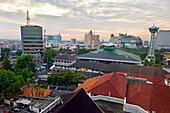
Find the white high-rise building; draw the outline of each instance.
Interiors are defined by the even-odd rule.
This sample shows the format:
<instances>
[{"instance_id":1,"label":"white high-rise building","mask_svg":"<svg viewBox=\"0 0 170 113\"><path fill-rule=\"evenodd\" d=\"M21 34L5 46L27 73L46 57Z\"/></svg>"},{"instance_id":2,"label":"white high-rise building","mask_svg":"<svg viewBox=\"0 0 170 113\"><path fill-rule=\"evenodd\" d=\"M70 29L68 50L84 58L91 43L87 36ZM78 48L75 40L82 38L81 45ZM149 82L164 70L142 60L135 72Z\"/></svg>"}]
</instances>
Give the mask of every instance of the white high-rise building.
<instances>
[{"instance_id":1,"label":"white high-rise building","mask_svg":"<svg viewBox=\"0 0 170 113\"><path fill-rule=\"evenodd\" d=\"M156 49L160 49L165 48L166 49L170 49L170 30L159 30L156 37L156 45L155 43Z\"/></svg>"}]
</instances>

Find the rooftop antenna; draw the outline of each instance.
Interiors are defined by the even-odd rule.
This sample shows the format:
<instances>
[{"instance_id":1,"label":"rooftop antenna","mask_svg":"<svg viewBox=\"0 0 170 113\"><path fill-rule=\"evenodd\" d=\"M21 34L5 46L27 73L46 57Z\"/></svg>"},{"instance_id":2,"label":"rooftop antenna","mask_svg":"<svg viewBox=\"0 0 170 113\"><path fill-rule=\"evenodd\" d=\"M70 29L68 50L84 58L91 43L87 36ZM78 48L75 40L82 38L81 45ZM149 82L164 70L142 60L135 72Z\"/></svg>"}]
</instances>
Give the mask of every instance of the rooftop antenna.
<instances>
[{"instance_id":1,"label":"rooftop antenna","mask_svg":"<svg viewBox=\"0 0 170 113\"><path fill-rule=\"evenodd\" d=\"M27 9L27 13L26 22L27 20L26 24L29 25L30 25L30 21L29 12Z\"/></svg>"}]
</instances>

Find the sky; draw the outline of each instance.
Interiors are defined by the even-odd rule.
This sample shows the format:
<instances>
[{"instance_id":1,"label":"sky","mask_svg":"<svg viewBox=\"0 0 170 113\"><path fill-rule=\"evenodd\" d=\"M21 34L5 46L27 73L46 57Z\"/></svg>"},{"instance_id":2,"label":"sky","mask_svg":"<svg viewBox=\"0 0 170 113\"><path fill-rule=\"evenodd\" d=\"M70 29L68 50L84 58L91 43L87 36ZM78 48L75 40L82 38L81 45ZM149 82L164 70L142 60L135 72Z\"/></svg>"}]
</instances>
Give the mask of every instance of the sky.
<instances>
[{"instance_id":1,"label":"sky","mask_svg":"<svg viewBox=\"0 0 170 113\"><path fill-rule=\"evenodd\" d=\"M148 30L149 27L153 26L154 22L161 30L170 30L170 13L169 15L170 7L170 0L0 0L0 39L21 39L20 32L20 26L25 25L26 23L26 13L28 9L31 20L31 24L36 25L40 25L46 29L46 34L56 34L60 33L63 40L70 40L71 38L75 38L78 40L83 40L85 33L91 30L95 31L95 35L96 34L100 35L100 40L104 39L106 41L110 39L111 34L118 36L119 33L126 33L130 35L139 36L144 40L150 40L150 34Z\"/></svg>"}]
</instances>

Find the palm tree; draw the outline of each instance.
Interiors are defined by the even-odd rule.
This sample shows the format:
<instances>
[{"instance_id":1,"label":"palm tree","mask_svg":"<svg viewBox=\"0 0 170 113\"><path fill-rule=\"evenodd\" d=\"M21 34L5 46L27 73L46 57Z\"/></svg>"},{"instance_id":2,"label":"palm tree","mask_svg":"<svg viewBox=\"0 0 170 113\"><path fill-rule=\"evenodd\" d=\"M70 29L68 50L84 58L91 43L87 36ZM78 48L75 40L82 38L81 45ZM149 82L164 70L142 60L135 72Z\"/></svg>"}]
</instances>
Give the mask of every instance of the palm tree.
<instances>
[{"instance_id":1,"label":"palm tree","mask_svg":"<svg viewBox=\"0 0 170 113\"><path fill-rule=\"evenodd\" d=\"M27 87L31 87L31 95L32 93L31 98L31 102L33 99L33 87L36 87L37 86L37 82L35 77L31 78L33 79L28 78L27 81Z\"/></svg>"},{"instance_id":2,"label":"palm tree","mask_svg":"<svg viewBox=\"0 0 170 113\"><path fill-rule=\"evenodd\" d=\"M44 90L46 90L40 87L42 86L37 85L35 88L36 92L36 96L39 95L37 96L42 96L43 98L44 94Z\"/></svg>"}]
</instances>

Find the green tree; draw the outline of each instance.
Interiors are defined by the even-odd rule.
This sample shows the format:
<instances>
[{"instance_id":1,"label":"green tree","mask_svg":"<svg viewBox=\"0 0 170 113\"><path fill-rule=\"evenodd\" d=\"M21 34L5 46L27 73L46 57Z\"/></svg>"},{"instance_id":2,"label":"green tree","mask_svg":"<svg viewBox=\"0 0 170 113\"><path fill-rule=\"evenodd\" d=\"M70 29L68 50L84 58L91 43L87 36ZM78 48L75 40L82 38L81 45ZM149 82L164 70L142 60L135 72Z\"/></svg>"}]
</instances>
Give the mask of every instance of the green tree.
<instances>
[{"instance_id":1,"label":"green tree","mask_svg":"<svg viewBox=\"0 0 170 113\"><path fill-rule=\"evenodd\" d=\"M27 78L27 87L31 87L31 100L33 100L33 88L38 85L37 84L36 78L32 77L34 78Z\"/></svg>"},{"instance_id":2,"label":"green tree","mask_svg":"<svg viewBox=\"0 0 170 113\"><path fill-rule=\"evenodd\" d=\"M43 98L44 94L44 90L46 90L40 87L42 86L38 85L35 87L36 95L37 96L42 96Z\"/></svg>"},{"instance_id":3,"label":"green tree","mask_svg":"<svg viewBox=\"0 0 170 113\"><path fill-rule=\"evenodd\" d=\"M149 65L149 61L146 59L145 58L144 65L144 66L148 66Z\"/></svg>"},{"instance_id":4,"label":"green tree","mask_svg":"<svg viewBox=\"0 0 170 113\"><path fill-rule=\"evenodd\" d=\"M15 73L11 72L13 71L7 70L0 70L0 98L5 98L9 99L21 93L21 87L24 86L24 81L22 76L15 76Z\"/></svg>"},{"instance_id":5,"label":"green tree","mask_svg":"<svg viewBox=\"0 0 170 113\"><path fill-rule=\"evenodd\" d=\"M59 51L62 51L63 49L64 48L60 48Z\"/></svg>"},{"instance_id":6,"label":"green tree","mask_svg":"<svg viewBox=\"0 0 170 113\"><path fill-rule=\"evenodd\" d=\"M14 69L16 74L17 72L18 74L18 70L21 74L22 70L23 69L27 68L27 70L29 70L33 72L35 72L35 68L36 66L34 62L32 62L32 61L34 57L34 56L30 54L26 54L28 55L25 55L17 57L17 61L15 65L15 69Z\"/></svg>"},{"instance_id":7,"label":"green tree","mask_svg":"<svg viewBox=\"0 0 170 113\"><path fill-rule=\"evenodd\" d=\"M11 49L9 48L1 48L1 56L0 60L2 61L6 55L8 57L10 54Z\"/></svg>"},{"instance_id":8,"label":"green tree","mask_svg":"<svg viewBox=\"0 0 170 113\"><path fill-rule=\"evenodd\" d=\"M51 83L54 85L57 85L55 84L59 85L63 85L68 86L72 84L72 83L76 83L77 84L82 80L84 80L84 75L83 74L79 74L71 72L72 71L68 71L66 72L58 72L54 73L49 76L48 75L47 81L48 79L48 84L52 84Z\"/></svg>"},{"instance_id":9,"label":"green tree","mask_svg":"<svg viewBox=\"0 0 170 113\"><path fill-rule=\"evenodd\" d=\"M161 67L161 65L159 64L152 64L152 67Z\"/></svg>"},{"instance_id":10,"label":"green tree","mask_svg":"<svg viewBox=\"0 0 170 113\"><path fill-rule=\"evenodd\" d=\"M57 57L57 51L55 49L51 49L44 52L44 59L47 64L48 61L48 67L50 67L51 66L53 62L52 57L53 59L56 55Z\"/></svg>"},{"instance_id":11,"label":"green tree","mask_svg":"<svg viewBox=\"0 0 170 113\"><path fill-rule=\"evenodd\" d=\"M12 70L12 66L11 61L7 58L9 57L5 56L3 62L2 60L3 69L8 70Z\"/></svg>"},{"instance_id":12,"label":"green tree","mask_svg":"<svg viewBox=\"0 0 170 113\"><path fill-rule=\"evenodd\" d=\"M168 61L168 65L170 65L170 61Z\"/></svg>"},{"instance_id":13,"label":"green tree","mask_svg":"<svg viewBox=\"0 0 170 113\"><path fill-rule=\"evenodd\" d=\"M157 64L161 64L161 61L159 57L156 57L155 62Z\"/></svg>"},{"instance_id":14,"label":"green tree","mask_svg":"<svg viewBox=\"0 0 170 113\"><path fill-rule=\"evenodd\" d=\"M24 79L24 81L27 81L27 78L30 78L35 75L34 72L31 71L26 68L24 69L22 69L20 74L17 75L22 75Z\"/></svg>"},{"instance_id":15,"label":"green tree","mask_svg":"<svg viewBox=\"0 0 170 113\"><path fill-rule=\"evenodd\" d=\"M21 49L17 49L16 54L17 56L21 56L22 52L22 50Z\"/></svg>"},{"instance_id":16,"label":"green tree","mask_svg":"<svg viewBox=\"0 0 170 113\"><path fill-rule=\"evenodd\" d=\"M152 66L154 63L154 59L153 61L152 57L149 63L149 66Z\"/></svg>"},{"instance_id":17,"label":"green tree","mask_svg":"<svg viewBox=\"0 0 170 113\"><path fill-rule=\"evenodd\" d=\"M142 61L145 59L148 53L146 52L141 52L139 55Z\"/></svg>"},{"instance_id":18,"label":"green tree","mask_svg":"<svg viewBox=\"0 0 170 113\"><path fill-rule=\"evenodd\" d=\"M78 49L78 50L76 54L78 55L83 54L88 52L85 48L82 48Z\"/></svg>"}]
</instances>

